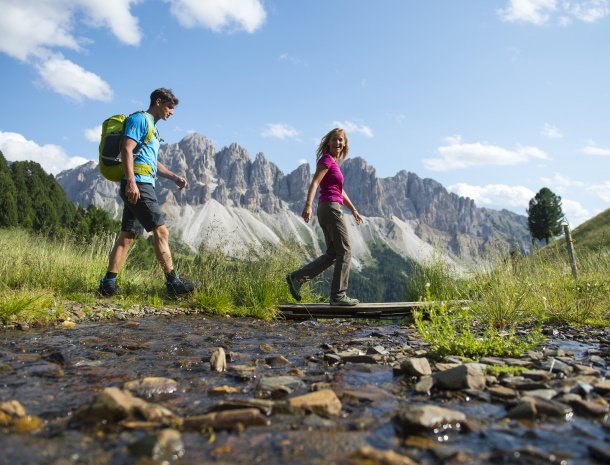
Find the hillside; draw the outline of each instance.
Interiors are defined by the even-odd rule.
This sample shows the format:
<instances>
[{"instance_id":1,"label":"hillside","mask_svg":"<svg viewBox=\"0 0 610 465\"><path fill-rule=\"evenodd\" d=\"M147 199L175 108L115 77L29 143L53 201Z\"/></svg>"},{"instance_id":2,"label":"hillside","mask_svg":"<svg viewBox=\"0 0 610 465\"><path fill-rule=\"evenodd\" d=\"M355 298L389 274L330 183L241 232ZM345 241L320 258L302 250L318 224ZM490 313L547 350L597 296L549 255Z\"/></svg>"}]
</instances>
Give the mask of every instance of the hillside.
<instances>
[{"instance_id":1,"label":"hillside","mask_svg":"<svg viewBox=\"0 0 610 465\"><path fill-rule=\"evenodd\" d=\"M610 208L608 209L575 228L572 234L576 250L598 250L604 248L610 248Z\"/></svg>"}]
</instances>

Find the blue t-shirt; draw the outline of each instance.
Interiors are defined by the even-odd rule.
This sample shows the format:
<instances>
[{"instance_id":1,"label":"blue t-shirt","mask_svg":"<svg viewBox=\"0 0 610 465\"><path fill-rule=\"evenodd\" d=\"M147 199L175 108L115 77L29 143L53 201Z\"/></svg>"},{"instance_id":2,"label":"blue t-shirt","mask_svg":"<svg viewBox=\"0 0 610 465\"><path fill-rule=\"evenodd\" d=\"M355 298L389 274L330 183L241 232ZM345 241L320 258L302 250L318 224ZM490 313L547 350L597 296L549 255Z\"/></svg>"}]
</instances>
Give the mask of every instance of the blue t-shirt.
<instances>
[{"instance_id":1,"label":"blue t-shirt","mask_svg":"<svg viewBox=\"0 0 610 465\"><path fill-rule=\"evenodd\" d=\"M160 147L160 142L155 125L154 131L154 135L147 145L142 144L148 133L149 124L154 124L154 119L148 112L138 112L129 116L125 122L124 131L124 136L128 137L137 142L134 152L134 170L136 182L147 183L154 185L156 177L158 152Z\"/></svg>"}]
</instances>

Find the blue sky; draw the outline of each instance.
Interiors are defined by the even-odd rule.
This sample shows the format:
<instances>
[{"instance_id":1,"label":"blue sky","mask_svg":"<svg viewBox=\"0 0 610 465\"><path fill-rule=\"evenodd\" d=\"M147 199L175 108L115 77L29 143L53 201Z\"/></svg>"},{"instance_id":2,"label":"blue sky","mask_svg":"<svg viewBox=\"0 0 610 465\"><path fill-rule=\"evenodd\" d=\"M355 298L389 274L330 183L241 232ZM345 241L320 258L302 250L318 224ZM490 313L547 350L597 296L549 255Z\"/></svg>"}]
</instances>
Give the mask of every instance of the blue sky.
<instances>
[{"instance_id":1,"label":"blue sky","mask_svg":"<svg viewBox=\"0 0 610 465\"><path fill-rule=\"evenodd\" d=\"M352 156L362 156L384 178L405 170L436 180L455 193L473 198L478 206L511 210L524 215L529 199L546 185L563 198L563 208L572 227L610 207L610 0L599 0L199 0L0 0L0 74L4 110L0 117L0 149L9 160L34 159L53 174L97 157L99 126L108 115L146 109L150 92L160 86L172 88L181 101L173 117L159 125L164 141L174 144L193 131L209 137L218 149L237 141L254 157L260 151L286 174L307 160L313 168L315 149L322 135L336 125L348 129Z\"/></svg>"}]
</instances>

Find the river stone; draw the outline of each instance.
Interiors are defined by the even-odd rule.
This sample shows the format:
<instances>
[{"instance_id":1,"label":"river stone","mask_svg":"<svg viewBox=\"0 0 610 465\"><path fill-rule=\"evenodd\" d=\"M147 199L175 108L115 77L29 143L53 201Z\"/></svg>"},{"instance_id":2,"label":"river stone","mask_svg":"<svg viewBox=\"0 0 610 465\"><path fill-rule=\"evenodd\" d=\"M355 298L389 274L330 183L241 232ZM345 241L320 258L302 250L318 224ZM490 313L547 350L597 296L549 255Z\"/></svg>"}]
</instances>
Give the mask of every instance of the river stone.
<instances>
[{"instance_id":1,"label":"river stone","mask_svg":"<svg viewBox=\"0 0 610 465\"><path fill-rule=\"evenodd\" d=\"M341 411L342 406L341 402L333 390L327 389L324 389L292 398L287 401L289 410L293 413L314 413L320 416L326 417L339 415Z\"/></svg>"},{"instance_id":2,"label":"river stone","mask_svg":"<svg viewBox=\"0 0 610 465\"><path fill-rule=\"evenodd\" d=\"M178 383L174 380L169 378L157 377L147 377L142 379L126 382L123 386L123 388L132 392L141 397L149 398L161 395L174 393L177 389Z\"/></svg>"},{"instance_id":3,"label":"river stone","mask_svg":"<svg viewBox=\"0 0 610 465\"><path fill-rule=\"evenodd\" d=\"M233 410L255 408L259 410L263 414L267 416L271 415L275 406L275 402L270 400L249 398L245 398L241 399L234 399L222 401L212 406L207 410L210 412L215 412L229 410Z\"/></svg>"},{"instance_id":4,"label":"river stone","mask_svg":"<svg viewBox=\"0 0 610 465\"><path fill-rule=\"evenodd\" d=\"M416 376L418 377L431 375L432 371L429 362L426 358L409 358L402 361L400 367L400 371L404 374L410 376Z\"/></svg>"},{"instance_id":5,"label":"river stone","mask_svg":"<svg viewBox=\"0 0 610 465\"><path fill-rule=\"evenodd\" d=\"M184 455L185 451L184 445L179 431L167 428L162 430L156 435L149 435L130 445L129 449L132 454L138 456L146 456L158 461L174 461L180 458Z\"/></svg>"},{"instance_id":6,"label":"river stone","mask_svg":"<svg viewBox=\"0 0 610 465\"><path fill-rule=\"evenodd\" d=\"M418 465L418 463L408 457L389 450L382 451L382 450L375 449L369 446L365 446L356 451L350 456L349 465L372 465L376 464L383 465Z\"/></svg>"},{"instance_id":7,"label":"river stone","mask_svg":"<svg viewBox=\"0 0 610 465\"><path fill-rule=\"evenodd\" d=\"M581 399L577 394L567 394L560 399L562 403L568 404L572 407L576 414L583 416L600 417L606 415L609 411L608 403L604 399L586 400Z\"/></svg>"},{"instance_id":8,"label":"river stone","mask_svg":"<svg viewBox=\"0 0 610 465\"><path fill-rule=\"evenodd\" d=\"M543 398L543 399L550 400L557 396L558 393L559 392L553 389L537 389L535 390L531 390L527 391L527 396Z\"/></svg>"},{"instance_id":9,"label":"river stone","mask_svg":"<svg viewBox=\"0 0 610 465\"><path fill-rule=\"evenodd\" d=\"M25 417L27 412L20 402L16 400L9 401L0 403L0 426L5 426L13 422L15 419Z\"/></svg>"},{"instance_id":10,"label":"river stone","mask_svg":"<svg viewBox=\"0 0 610 465\"><path fill-rule=\"evenodd\" d=\"M225 372L227 367L226 358L225 350L221 347L219 347L214 349L210 357L210 366L212 371L221 372Z\"/></svg>"},{"instance_id":11,"label":"river stone","mask_svg":"<svg viewBox=\"0 0 610 465\"><path fill-rule=\"evenodd\" d=\"M200 430L204 428L212 428L215 430L238 430L248 426L268 426L271 422L262 415L258 409L254 408L246 408L244 409L237 409L214 412L202 415L198 415L185 418L183 422L183 427L187 429L196 430Z\"/></svg>"},{"instance_id":12,"label":"river stone","mask_svg":"<svg viewBox=\"0 0 610 465\"><path fill-rule=\"evenodd\" d=\"M465 364L439 372L434 375L435 383L438 387L453 390L466 389L483 390L485 387L485 377L479 366L474 364Z\"/></svg>"},{"instance_id":13,"label":"river stone","mask_svg":"<svg viewBox=\"0 0 610 465\"><path fill-rule=\"evenodd\" d=\"M606 379L595 382L593 386L595 391L605 396L610 396L610 380Z\"/></svg>"},{"instance_id":14,"label":"river stone","mask_svg":"<svg viewBox=\"0 0 610 465\"><path fill-rule=\"evenodd\" d=\"M269 366L274 368L276 367L280 367L288 365L290 365L290 361L285 357L281 355L273 355L275 356L270 356L265 358L265 364Z\"/></svg>"},{"instance_id":15,"label":"river stone","mask_svg":"<svg viewBox=\"0 0 610 465\"><path fill-rule=\"evenodd\" d=\"M434 378L431 376L422 376L415 386L414 389L415 392L430 395L432 389L434 385Z\"/></svg>"},{"instance_id":16,"label":"river stone","mask_svg":"<svg viewBox=\"0 0 610 465\"><path fill-rule=\"evenodd\" d=\"M562 403L538 397L525 396L517 405L508 411L505 417L516 419L527 419L534 420L544 416L565 419L573 411L570 407Z\"/></svg>"},{"instance_id":17,"label":"river stone","mask_svg":"<svg viewBox=\"0 0 610 465\"><path fill-rule=\"evenodd\" d=\"M276 398L285 396L293 392L294 389L306 387L305 386L304 382L299 378L291 376L276 376L272 377L264 377L260 379L256 387L257 393L260 397L269 397Z\"/></svg>"},{"instance_id":18,"label":"river stone","mask_svg":"<svg viewBox=\"0 0 610 465\"><path fill-rule=\"evenodd\" d=\"M227 371L228 374L240 380L245 381L252 379L256 377L256 367L251 365L231 365Z\"/></svg>"},{"instance_id":19,"label":"river stone","mask_svg":"<svg viewBox=\"0 0 610 465\"><path fill-rule=\"evenodd\" d=\"M462 412L432 405L418 405L414 406L408 406L395 415L394 420L405 432L410 432L440 428L444 429L452 425L457 424L466 420L466 415Z\"/></svg>"},{"instance_id":20,"label":"river stone","mask_svg":"<svg viewBox=\"0 0 610 465\"><path fill-rule=\"evenodd\" d=\"M492 386L486 390L494 397L504 399L513 399L519 396L516 390L506 387L502 386Z\"/></svg>"},{"instance_id":21,"label":"river stone","mask_svg":"<svg viewBox=\"0 0 610 465\"><path fill-rule=\"evenodd\" d=\"M344 404L356 404L360 402L375 402L392 397L390 393L378 387L372 385L370 386L365 386L361 388L356 387L350 388L334 388L338 396Z\"/></svg>"}]
</instances>

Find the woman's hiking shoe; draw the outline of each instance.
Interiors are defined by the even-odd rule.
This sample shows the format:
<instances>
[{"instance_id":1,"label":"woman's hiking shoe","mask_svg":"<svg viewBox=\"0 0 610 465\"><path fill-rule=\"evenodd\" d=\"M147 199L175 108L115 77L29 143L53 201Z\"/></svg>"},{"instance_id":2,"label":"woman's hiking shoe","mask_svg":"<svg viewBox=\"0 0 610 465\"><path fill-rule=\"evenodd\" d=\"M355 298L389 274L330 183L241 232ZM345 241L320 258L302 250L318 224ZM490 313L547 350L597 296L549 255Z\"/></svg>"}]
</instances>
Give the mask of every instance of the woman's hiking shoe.
<instances>
[{"instance_id":1,"label":"woman's hiking shoe","mask_svg":"<svg viewBox=\"0 0 610 465\"><path fill-rule=\"evenodd\" d=\"M302 282L292 276L292 274L289 274L286 276L286 280L288 284L289 290L293 298L298 301L301 301L302 298L300 294L300 289L302 285Z\"/></svg>"},{"instance_id":2,"label":"woman's hiking shoe","mask_svg":"<svg viewBox=\"0 0 610 465\"><path fill-rule=\"evenodd\" d=\"M351 298L346 295L341 295L343 296L333 297L330 300L330 305L333 306L355 306L359 304L359 300L354 298Z\"/></svg>"},{"instance_id":3,"label":"woman's hiking shoe","mask_svg":"<svg viewBox=\"0 0 610 465\"><path fill-rule=\"evenodd\" d=\"M176 297L185 295L193 292L194 288L192 282L185 278L177 275L170 281L166 281L167 292L171 296Z\"/></svg>"},{"instance_id":4,"label":"woman's hiking shoe","mask_svg":"<svg viewBox=\"0 0 610 465\"><path fill-rule=\"evenodd\" d=\"M102 278L98 289L98 294L103 297L109 297L114 295L118 293L120 289L116 283L116 278L112 279Z\"/></svg>"}]
</instances>

